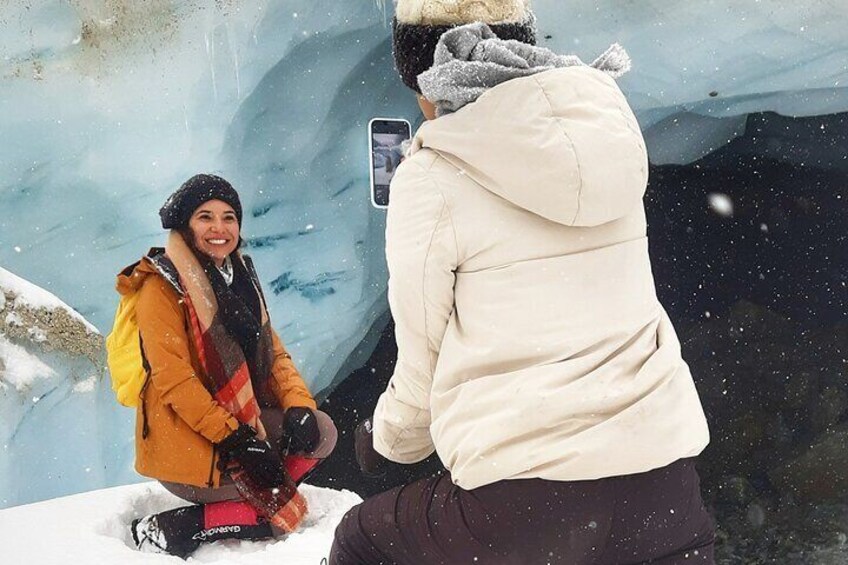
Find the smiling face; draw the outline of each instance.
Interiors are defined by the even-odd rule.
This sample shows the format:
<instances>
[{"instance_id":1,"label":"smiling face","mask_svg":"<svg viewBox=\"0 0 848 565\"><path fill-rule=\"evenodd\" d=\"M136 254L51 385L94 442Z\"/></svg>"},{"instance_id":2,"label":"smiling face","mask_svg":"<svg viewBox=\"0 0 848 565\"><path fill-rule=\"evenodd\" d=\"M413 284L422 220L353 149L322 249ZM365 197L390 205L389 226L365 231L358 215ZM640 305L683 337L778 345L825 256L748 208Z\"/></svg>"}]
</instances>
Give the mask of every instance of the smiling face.
<instances>
[{"instance_id":1,"label":"smiling face","mask_svg":"<svg viewBox=\"0 0 848 565\"><path fill-rule=\"evenodd\" d=\"M189 221L189 226L194 238L194 244L196 248L213 259L216 265L222 266L226 257L236 249L239 241L240 229L235 211L229 204L219 200L209 200L200 205L193 213Z\"/></svg>"}]
</instances>

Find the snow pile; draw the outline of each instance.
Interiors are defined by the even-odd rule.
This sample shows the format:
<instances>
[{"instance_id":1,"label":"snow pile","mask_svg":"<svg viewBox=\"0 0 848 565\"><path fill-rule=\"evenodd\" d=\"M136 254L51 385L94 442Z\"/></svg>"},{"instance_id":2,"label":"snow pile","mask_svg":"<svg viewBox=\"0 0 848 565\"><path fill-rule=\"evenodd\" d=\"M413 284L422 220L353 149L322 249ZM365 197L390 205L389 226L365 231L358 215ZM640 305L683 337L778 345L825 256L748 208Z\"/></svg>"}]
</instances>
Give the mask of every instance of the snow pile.
<instances>
[{"instance_id":1,"label":"snow pile","mask_svg":"<svg viewBox=\"0 0 848 565\"><path fill-rule=\"evenodd\" d=\"M24 393L30 389L36 381L57 376L55 371L35 356L31 354L24 348L8 341L4 336L0 333L0 390L5 390L11 385L19 393Z\"/></svg>"},{"instance_id":2,"label":"snow pile","mask_svg":"<svg viewBox=\"0 0 848 565\"><path fill-rule=\"evenodd\" d=\"M23 503L40 498L102 486L109 457L101 454L100 439L110 439L109 433L100 435L98 417L98 387L103 385L103 338L92 325L53 295L0 267L0 507Z\"/></svg>"},{"instance_id":3,"label":"snow pile","mask_svg":"<svg viewBox=\"0 0 848 565\"><path fill-rule=\"evenodd\" d=\"M76 563L95 564L174 563L180 560L172 556L140 553L135 549L129 529L132 519L182 506L188 504L169 493L158 483L151 482L90 492L0 511L0 528L4 558L33 565L52 565L68 562L69 557ZM347 510L362 500L355 493L302 485L301 491L307 499L310 511L300 530L281 539L251 542L231 540L202 545L189 560L203 563L226 563L283 565L318 565L329 553L335 528Z\"/></svg>"}]
</instances>

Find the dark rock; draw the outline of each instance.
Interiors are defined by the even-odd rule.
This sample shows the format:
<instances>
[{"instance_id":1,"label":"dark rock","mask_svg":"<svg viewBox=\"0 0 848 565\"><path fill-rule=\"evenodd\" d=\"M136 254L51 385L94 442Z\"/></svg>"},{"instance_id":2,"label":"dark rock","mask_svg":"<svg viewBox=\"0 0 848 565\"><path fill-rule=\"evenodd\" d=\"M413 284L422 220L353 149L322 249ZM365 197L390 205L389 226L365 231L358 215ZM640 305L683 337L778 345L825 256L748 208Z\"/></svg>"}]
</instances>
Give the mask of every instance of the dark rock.
<instances>
[{"instance_id":1,"label":"dark rock","mask_svg":"<svg viewBox=\"0 0 848 565\"><path fill-rule=\"evenodd\" d=\"M772 470L769 475L773 483L782 490L791 491L799 501L822 502L848 497L848 434L848 422L828 431L814 444L798 457Z\"/></svg>"},{"instance_id":2,"label":"dark rock","mask_svg":"<svg viewBox=\"0 0 848 565\"><path fill-rule=\"evenodd\" d=\"M848 409L848 392L844 387L828 386L821 391L816 404L811 406L812 417L811 418L811 428L814 433L819 434L826 432L837 424ZM848 449L848 444L845 445L846 449Z\"/></svg>"}]
</instances>

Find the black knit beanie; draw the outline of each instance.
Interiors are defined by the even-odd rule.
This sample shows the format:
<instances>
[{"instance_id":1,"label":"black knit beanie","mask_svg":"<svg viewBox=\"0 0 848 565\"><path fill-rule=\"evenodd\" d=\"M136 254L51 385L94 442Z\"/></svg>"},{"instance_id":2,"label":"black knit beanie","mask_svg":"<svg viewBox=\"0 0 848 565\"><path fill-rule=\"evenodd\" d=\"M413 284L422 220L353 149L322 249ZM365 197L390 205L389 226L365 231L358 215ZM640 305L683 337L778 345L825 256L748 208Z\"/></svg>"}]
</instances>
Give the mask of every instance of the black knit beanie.
<instances>
[{"instance_id":1,"label":"black knit beanie","mask_svg":"<svg viewBox=\"0 0 848 565\"><path fill-rule=\"evenodd\" d=\"M457 26L472 23L472 21L464 21L445 25L437 24L401 23L396 16L393 20L393 51L395 66L404 84L415 91L421 93L417 79L418 75L432 67L434 60L434 53L439 40L445 32ZM535 16L528 8L526 18L520 22L486 22L498 38L506 40L515 40L532 45L536 44Z\"/></svg>"},{"instance_id":2,"label":"black knit beanie","mask_svg":"<svg viewBox=\"0 0 848 565\"><path fill-rule=\"evenodd\" d=\"M220 200L230 205L235 212L240 227L242 223L242 208L238 194L229 182L219 176L208 174L198 174L185 181L181 187L170 196L159 211L161 221L163 229L177 229L187 227L190 219L195 210L204 202L214 199Z\"/></svg>"}]
</instances>

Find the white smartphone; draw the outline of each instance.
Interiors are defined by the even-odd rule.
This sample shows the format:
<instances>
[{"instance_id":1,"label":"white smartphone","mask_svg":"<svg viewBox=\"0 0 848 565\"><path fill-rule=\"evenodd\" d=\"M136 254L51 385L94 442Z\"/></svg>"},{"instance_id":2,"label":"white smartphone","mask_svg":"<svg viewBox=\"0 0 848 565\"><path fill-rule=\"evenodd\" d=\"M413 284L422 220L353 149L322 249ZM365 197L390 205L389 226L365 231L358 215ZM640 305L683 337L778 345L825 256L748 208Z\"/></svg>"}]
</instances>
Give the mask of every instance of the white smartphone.
<instances>
[{"instance_id":1,"label":"white smartphone","mask_svg":"<svg viewBox=\"0 0 848 565\"><path fill-rule=\"evenodd\" d=\"M401 145L411 137L411 128L409 122L403 119L387 118L372 118L368 124L369 151L370 165L370 196L372 205L376 208L384 209L388 207L390 182L398 166L405 156Z\"/></svg>"}]
</instances>

